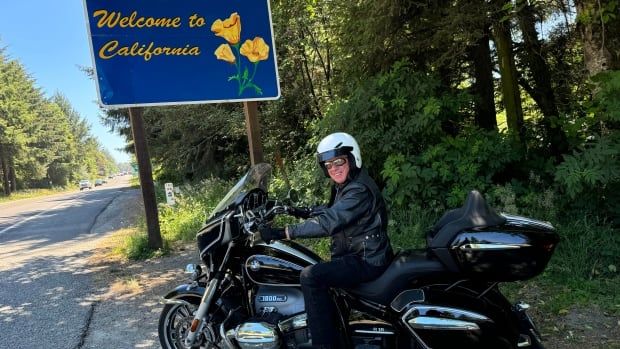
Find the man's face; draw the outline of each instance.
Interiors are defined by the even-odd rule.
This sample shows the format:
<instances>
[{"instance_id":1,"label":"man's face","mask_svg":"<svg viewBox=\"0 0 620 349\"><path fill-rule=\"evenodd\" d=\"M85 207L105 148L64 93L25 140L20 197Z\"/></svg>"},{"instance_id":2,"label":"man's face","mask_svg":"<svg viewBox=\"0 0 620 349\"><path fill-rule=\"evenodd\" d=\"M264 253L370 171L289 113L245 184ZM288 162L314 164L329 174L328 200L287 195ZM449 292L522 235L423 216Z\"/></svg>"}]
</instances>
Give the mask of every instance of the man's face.
<instances>
[{"instance_id":1,"label":"man's face","mask_svg":"<svg viewBox=\"0 0 620 349\"><path fill-rule=\"evenodd\" d=\"M340 156L342 157L337 157L327 161L326 160L324 164L327 170L330 177L335 183L340 184L344 183L346 180L350 169L348 161L346 156Z\"/></svg>"}]
</instances>

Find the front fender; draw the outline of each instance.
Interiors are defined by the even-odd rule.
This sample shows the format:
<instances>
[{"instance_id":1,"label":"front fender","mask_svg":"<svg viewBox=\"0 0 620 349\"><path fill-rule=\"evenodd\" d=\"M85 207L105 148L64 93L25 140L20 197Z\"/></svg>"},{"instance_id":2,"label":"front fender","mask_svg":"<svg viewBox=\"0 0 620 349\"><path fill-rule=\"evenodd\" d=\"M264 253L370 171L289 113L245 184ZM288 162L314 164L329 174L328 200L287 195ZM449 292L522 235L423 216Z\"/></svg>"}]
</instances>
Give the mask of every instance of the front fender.
<instances>
[{"instance_id":1,"label":"front fender","mask_svg":"<svg viewBox=\"0 0 620 349\"><path fill-rule=\"evenodd\" d=\"M189 300L195 300L195 302L190 302L194 304L198 304L205 292L205 287L201 286L194 285L188 284L183 284L178 286L173 290L167 293L163 298L163 303L186 303L191 301Z\"/></svg>"}]
</instances>

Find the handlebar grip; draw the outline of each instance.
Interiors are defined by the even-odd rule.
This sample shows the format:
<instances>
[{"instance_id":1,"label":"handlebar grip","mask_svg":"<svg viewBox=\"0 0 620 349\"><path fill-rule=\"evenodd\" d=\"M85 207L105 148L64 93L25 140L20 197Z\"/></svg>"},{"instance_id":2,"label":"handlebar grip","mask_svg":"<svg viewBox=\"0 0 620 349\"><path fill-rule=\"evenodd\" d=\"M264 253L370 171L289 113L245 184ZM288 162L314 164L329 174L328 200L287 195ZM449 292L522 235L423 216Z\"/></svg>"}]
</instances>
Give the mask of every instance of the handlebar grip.
<instances>
[{"instance_id":1,"label":"handlebar grip","mask_svg":"<svg viewBox=\"0 0 620 349\"><path fill-rule=\"evenodd\" d=\"M306 219L310 217L312 213L311 209L303 207L290 207L288 211L289 211L289 214L295 217L299 218Z\"/></svg>"}]
</instances>

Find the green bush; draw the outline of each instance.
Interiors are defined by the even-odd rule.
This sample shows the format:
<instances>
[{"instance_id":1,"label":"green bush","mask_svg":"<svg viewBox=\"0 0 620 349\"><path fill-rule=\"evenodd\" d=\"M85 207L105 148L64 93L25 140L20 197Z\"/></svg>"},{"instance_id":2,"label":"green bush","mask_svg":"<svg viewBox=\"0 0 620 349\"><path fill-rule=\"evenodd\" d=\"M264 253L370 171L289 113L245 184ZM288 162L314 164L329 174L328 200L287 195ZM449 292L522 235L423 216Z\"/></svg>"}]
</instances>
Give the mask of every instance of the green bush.
<instances>
[{"instance_id":1,"label":"green bush","mask_svg":"<svg viewBox=\"0 0 620 349\"><path fill-rule=\"evenodd\" d=\"M505 165L514 160L510 143L497 132L487 132L474 128L467 128L460 135L453 137L444 137L436 144L429 146L418 154L407 156L401 153L388 156L383 167L382 175L386 182L386 194L393 207L400 208L405 208L413 204L422 205L439 212L449 208L461 206L468 192L474 188L485 194L493 188L493 177L499 172L504 170Z\"/></svg>"},{"instance_id":2,"label":"green bush","mask_svg":"<svg viewBox=\"0 0 620 349\"><path fill-rule=\"evenodd\" d=\"M451 120L462 119L458 115L460 109L468 102L465 94L456 95L442 91L439 80L431 75L415 71L409 63L402 61L394 64L390 71L368 79L359 85L349 98L333 105L323 119L314 126L314 134L322 137L332 132L343 131L352 134L360 144L364 165L376 180L381 181L380 171L384 168L384 162L390 155L401 154L406 157L418 155L429 146L438 143L443 135L442 124Z\"/></svg>"},{"instance_id":3,"label":"green bush","mask_svg":"<svg viewBox=\"0 0 620 349\"><path fill-rule=\"evenodd\" d=\"M596 93L589 109L589 113L578 122L582 128L582 142L572 154L564 156L564 162L558 166L555 176L555 180L570 199L569 205L581 210L587 210L611 218L616 224L620 224L620 155L620 70L602 73L595 77L594 81L597 85Z\"/></svg>"},{"instance_id":4,"label":"green bush","mask_svg":"<svg viewBox=\"0 0 620 349\"><path fill-rule=\"evenodd\" d=\"M204 180L194 185L185 185L180 188L181 193L176 195L175 199L176 203L174 206L160 205L159 212L160 227L164 240L169 242L181 240L182 241L193 241L197 232L220 200L221 200L232 185L230 182L212 178Z\"/></svg>"},{"instance_id":5,"label":"green bush","mask_svg":"<svg viewBox=\"0 0 620 349\"><path fill-rule=\"evenodd\" d=\"M317 163L316 158L312 155L307 155L293 162L291 166L286 166L288 184L284 179L281 169L275 167L273 179L269 194L274 197L279 198L285 197L288 190L292 188L298 192L301 206L309 206L321 204L325 204L329 198L329 181L324 175Z\"/></svg>"}]
</instances>

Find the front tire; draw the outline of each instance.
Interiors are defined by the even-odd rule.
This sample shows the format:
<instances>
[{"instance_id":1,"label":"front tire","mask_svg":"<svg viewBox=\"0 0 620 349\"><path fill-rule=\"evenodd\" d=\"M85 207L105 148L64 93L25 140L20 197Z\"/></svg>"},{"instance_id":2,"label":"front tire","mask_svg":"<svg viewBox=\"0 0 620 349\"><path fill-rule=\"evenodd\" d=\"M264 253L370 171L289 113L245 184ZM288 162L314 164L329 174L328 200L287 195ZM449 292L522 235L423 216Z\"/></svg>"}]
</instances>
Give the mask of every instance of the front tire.
<instances>
[{"instance_id":1,"label":"front tire","mask_svg":"<svg viewBox=\"0 0 620 349\"><path fill-rule=\"evenodd\" d=\"M194 313L197 309L200 298L192 299L187 303L174 303L166 304L163 309L159 319L158 332L161 346L165 349L191 349L184 345L184 339L193 319Z\"/></svg>"}]
</instances>

